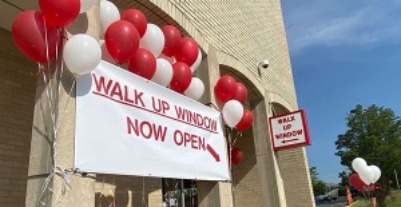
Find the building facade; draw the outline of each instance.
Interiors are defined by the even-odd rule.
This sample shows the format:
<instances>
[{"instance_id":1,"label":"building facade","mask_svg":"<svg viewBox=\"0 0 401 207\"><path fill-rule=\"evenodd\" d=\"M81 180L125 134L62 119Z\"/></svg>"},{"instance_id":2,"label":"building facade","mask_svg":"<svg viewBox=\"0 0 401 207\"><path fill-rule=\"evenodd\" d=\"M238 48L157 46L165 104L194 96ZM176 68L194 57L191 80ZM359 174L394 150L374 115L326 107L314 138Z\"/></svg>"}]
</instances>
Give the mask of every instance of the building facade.
<instances>
[{"instance_id":1,"label":"building facade","mask_svg":"<svg viewBox=\"0 0 401 207\"><path fill-rule=\"evenodd\" d=\"M63 195L57 195L65 181L56 175L50 184L54 191L42 194L41 187L51 171L50 143L47 136L50 131L46 127L48 109L40 103L46 102L45 92L47 85L43 83L43 79L37 72L38 66L24 57L13 44L10 30L13 18L23 9L37 9L37 2L33 0L25 1L19 0L12 3L0 2L0 44L0 203L9 206L37 206L38 201L54 206L106 206L113 204L121 206L161 206L167 200L176 199L180 206L247 206L274 207L278 206L301 207L315 206L310 181L307 158L304 148L299 148L273 152L268 129L268 117L298 109L281 8L280 0L148 0L144 1L124 0L114 0L121 13L128 8L137 8L145 14L149 22L162 26L168 24L176 26L184 36L190 36L198 42L203 55L203 62L195 74L205 82L206 90L200 102L218 107L213 91L214 86L221 75L228 74L245 84L248 90L248 97L245 106L253 112L254 118L253 127L245 131L236 143L244 152L245 156L241 163L233 168L233 182L182 181L158 178L147 178L128 176L74 174L69 176L71 189ZM60 94L60 103L65 103L68 98L68 105L61 113L63 124L60 128L57 148L59 165L64 169L72 167L73 160L75 104L75 97L69 97L68 87L63 87ZM72 34L83 32L99 39L99 0L88 13L83 14L70 26L65 29ZM63 86L71 86L71 74L66 74L61 82ZM257 64L263 60L268 60L270 64L267 69L260 69Z\"/></svg>"}]
</instances>

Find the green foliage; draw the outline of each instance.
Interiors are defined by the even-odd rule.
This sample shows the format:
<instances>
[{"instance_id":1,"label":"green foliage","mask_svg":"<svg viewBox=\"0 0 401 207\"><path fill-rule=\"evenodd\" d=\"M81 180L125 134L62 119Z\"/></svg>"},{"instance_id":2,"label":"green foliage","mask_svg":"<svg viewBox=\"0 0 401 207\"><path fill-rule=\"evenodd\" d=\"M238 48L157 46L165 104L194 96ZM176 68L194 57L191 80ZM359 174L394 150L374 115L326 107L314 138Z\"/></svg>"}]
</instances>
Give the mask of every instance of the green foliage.
<instances>
[{"instance_id":1,"label":"green foliage","mask_svg":"<svg viewBox=\"0 0 401 207\"><path fill-rule=\"evenodd\" d=\"M351 110L347 117L347 131L343 134L338 135L336 143L337 152L335 154L341 158L341 164L347 166L352 170L351 164L353 159L357 157L361 157L365 159L369 165L376 165L381 169L382 173L381 179L379 181L382 186L382 195L377 195L381 203L389 192L388 181L393 179L394 175L394 168L401 172L401 121L399 117L395 115L391 109L380 107L373 105L365 109L361 105L357 105L355 109Z\"/></svg>"},{"instance_id":2,"label":"green foliage","mask_svg":"<svg viewBox=\"0 0 401 207\"><path fill-rule=\"evenodd\" d=\"M341 186L338 191L338 196L343 197L341 196L346 196L346 187L342 186Z\"/></svg>"},{"instance_id":3,"label":"green foliage","mask_svg":"<svg viewBox=\"0 0 401 207\"><path fill-rule=\"evenodd\" d=\"M314 193L314 195L322 195L326 193L326 184L322 181L318 179L317 167L311 167L310 170L310 175L313 189Z\"/></svg>"},{"instance_id":4,"label":"green foliage","mask_svg":"<svg viewBox=\"0 0 401 207\"><path fill-rule=\"evenodd\" d=\"M401 205L401 191L395 191L391 193L391 195L387 196L386 200L385 198L385 203L387 207L400 207ZM369 199L360 199L357 203L352 206L353 207L370 207L371 205L371 200ZM379 206L382 207L382 205Z\"/></svg>"},{"instance_id":5,"label":"green foliage","mask_svg":"<svg viewBox=\"0 0 401 207\"><path fill-rule=\"evenodd\" d=\"M339 173L338 177L341 179L339 185L343 187L347 186L348 184L349 186L349 174L347 172L343 171Z\"/></svg>"}]
</instances>

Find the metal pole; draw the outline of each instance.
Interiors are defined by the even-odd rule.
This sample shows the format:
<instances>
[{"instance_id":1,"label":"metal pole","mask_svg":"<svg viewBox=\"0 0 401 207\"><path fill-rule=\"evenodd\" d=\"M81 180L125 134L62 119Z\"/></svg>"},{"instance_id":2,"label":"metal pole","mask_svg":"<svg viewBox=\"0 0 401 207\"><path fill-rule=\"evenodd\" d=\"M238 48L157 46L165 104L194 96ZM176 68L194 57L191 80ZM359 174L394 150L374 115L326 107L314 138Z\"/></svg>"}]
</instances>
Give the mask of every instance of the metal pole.
<instances>
[{"instance_id":1,"label":"metal pole","mask_svg":"<svg viewBox=\"0 0 401 207\"><path fill-rule=\"evenodd\" d=\"M395 168L394 170L395 178L396 180L397 188L400 189L398 178L397 172Z\"/></svg>"},{"instance_id":2,"label":"metal pole","mask_svg":"<svg viewBox=\"0 0 401 207\"><path fill-rule=\"evenodd\" d=\"M181 195L182 203L182 207L185 207L185 198L184 185L184 181L185 180L181 179Z\"/></svg>"}]
</instances>

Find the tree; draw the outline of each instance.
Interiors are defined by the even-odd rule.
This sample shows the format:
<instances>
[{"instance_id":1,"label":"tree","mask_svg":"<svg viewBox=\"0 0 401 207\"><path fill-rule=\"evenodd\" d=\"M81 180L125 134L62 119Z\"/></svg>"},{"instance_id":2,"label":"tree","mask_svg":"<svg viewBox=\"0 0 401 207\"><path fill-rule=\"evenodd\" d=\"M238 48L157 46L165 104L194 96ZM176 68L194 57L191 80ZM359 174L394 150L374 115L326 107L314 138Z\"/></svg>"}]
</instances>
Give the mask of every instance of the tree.
<instances>
[{"instance_id":1,"label":"tree","mask_svg":"<svg viewBox=\"0 0 401 207\"><path fill-rule=\"evenodd\" d=\"M343 171L339 173L338 176L341 179L339 183L340 188L339 189L339 193L338 191L339 196L346 196L346 189L348 185L349 187L349 173L345 172L347 171Z\"/></svg>"},{"instance_id":2,"label":"tree","mask_svg":"<svg viewBox=\"0 0 401 207\"><path fill-rule=\"evenodd\" d=\"M343 171L339 173L338 177L341 179L339 185L343 187L347 186L349 181L349 174L345 171Z\"/></svg>"},{"instance_id":3,"label":"tree","mask_svg":"<svg viewBox=\"0 0 401 207\"><path fill-rule=\"evenodd\" d=\"M341 164L348 167L352 171L351 163L354 158L361 157L365 159L369 165L376 165L382 170L382 175L379 181L382 187L382 191L377 196L379 204L383 205L385 197L390 194L390 190L388 181L392 180L394 169L401 170L401 121L399 117L394 114L393 110L372 105L365 109L361 105L357 105L346 117L348 130L343 134L338 135L336 143L337 152L335 154L341 158Z\"/></svg>"},{"instance_id":4,"label":"tree","mask_svg":"<svg viewBox=\"0 0 401 207\"><path fill-rule=\"evenodd\" d=\"M322 181L318 179L317 167L311 167L310 170L310 175L313 189L314 195L322 195L326 193L326 184Z\"/></svg>"}]
</instances>

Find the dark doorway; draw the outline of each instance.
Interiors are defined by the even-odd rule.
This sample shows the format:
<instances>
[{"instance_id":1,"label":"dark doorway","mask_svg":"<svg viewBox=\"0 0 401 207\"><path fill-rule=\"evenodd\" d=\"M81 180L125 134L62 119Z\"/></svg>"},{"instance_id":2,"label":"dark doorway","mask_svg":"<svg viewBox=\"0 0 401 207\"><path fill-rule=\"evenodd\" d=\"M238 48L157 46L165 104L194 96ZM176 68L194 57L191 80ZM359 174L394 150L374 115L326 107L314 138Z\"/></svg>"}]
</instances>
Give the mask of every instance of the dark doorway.
<instances>
[{"instance_id":1,"label":"dark doorway","mask_svg":"<svg viewBox=\"0 0 401 207\"><path fill-rule=\"evenodd\" d=\"M197 207L198 205L197 189L196 185L196 181L192 180L172 179L162 179L162 183L163 207Z\"/></svg>"}]
</instances>

